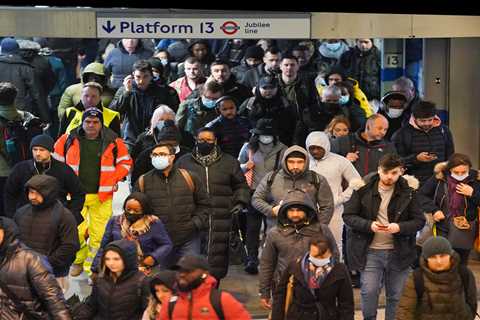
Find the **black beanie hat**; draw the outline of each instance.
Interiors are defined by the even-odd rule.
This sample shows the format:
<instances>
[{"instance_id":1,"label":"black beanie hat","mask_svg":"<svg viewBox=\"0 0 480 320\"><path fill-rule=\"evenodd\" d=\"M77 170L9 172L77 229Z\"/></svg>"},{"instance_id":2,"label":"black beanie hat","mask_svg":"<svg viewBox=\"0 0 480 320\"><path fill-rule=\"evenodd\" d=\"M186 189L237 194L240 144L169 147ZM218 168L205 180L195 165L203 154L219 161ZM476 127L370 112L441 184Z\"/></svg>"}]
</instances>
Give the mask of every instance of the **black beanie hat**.
<instances>
[{"instance_id":1,"label":"black beanie hat","mask_svg":"<svg viewBox=\"0 0 480 320\"><path fill-rule=\"evenodd\" d=\"M55 151L54 150L54 141L49 135L43 134L42 134L35 136L31 141L30 146L30 150L35 146L39 146L44 148L51 152Z\"/></svg>"},{"instance_id":2,"label":"black beanie hat","mask_svg":"<svg viewBox=\"0 0 480 320\"><path fill-rule=\"evenodd\" d=\"M82 124L86 118L89 117L96 117L100 119L100 121L102 124L103 126L103 115L102 111L97 108L93 107L91 108L89 108L84 111L82 117Z\"/></svg>"},{"instance_id":3,"label":"black beanie hat","mask_svg":"<svg viewBox=\"0 0 480 320\"><path fill-rule=\"evenodd\" d=\"M147 60L151 65L152 67L153 68L157 69L161 74L163 71L164 67L159 58L154 57Z\"/></svg>"},{"instance_id":4,"label":"black beanie hat","mask_svg":"<svg viewBox=\"0 0 480 320\"><path fill-rule=\"evenodd\" d=\"M415 119L424 119L433 117L436 115L436 111L435 104L431 102L427 101L418 101L412 108L412 113Z\"/></svg>"},{"instance_id":5,"label":"black beanie hat","mask_svg":"<svg viewBox=\"0 0 480 320\"><path fill-rule=\"evenodd\" d=\"M435 255L440 254L447 254L452 255L453 251L452 247L449 241L445 238L440 236L435 236L437 237L432 237L426 240L423 245L422 248L422 256L425 260Z\"/></svg>"},{"instance_id":6,"label":"black beanie hat","mask_svg":"<svg viewBox=\"0 0 480 320\"><path fill-rule=\"evenodd\" d=\"M256 46L251 46L246 49L244 57L245 59L252 58L262 60L264 53L263 49L259 46L255 45Z\"/></svg>"},{"instance_id":7,"label":"black beanie hat","mask_svg":"<svg viewBox=\"0 0 480 320\"><path fill-rule=\"evenodd\" d=\"M301 158L306 160L306 155L303 153L299 151L294 151L290 153L289 153L287 157L286 158L286 159L294 157L292 158Z\"/></svg>"},{"instance_id":8,"label":"black beanie hat","mask_svg":"<svg viewBox=\"0 0 480 320\"><path fill-rule=\"evenodd\" d=\"M181 136L181 135L173 120L165 120L164 125L160 131L156 134L156 137L159 142L166 141L175 141L180 144Z\"/></svg>"}]
</instances>

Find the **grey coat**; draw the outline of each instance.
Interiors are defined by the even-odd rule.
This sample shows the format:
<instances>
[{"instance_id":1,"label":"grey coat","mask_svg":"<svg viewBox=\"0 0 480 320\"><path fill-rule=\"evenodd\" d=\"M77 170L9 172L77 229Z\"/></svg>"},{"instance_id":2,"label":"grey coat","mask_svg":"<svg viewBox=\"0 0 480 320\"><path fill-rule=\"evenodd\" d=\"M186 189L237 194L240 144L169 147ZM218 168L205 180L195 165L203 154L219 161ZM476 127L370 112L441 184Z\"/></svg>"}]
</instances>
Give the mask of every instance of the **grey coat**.
<instances>
[{"instance_id":1,"label":"grey coat","mask_svg":"<svg viewBox=\"0 0 480 320\"><path fill-rule=\"evenodd\" d=\"M327 225L318 222L313 201L306 193L299 190L288 193L287 197L279 210L277 226L271 229L267 236L260 260L259 279L259 291L262 298L270 298L271 294L279 280L282 273L285 270L289 263L302 256L308 251L310 238L315 235L322 234L329 240L333 255L338 262L339 256L339 252L333 235ZM293 205L303 205L307 211L307 222L300 226L293 225L287 217L287 209Z\"/></svg>"},{"instance_id":2,"label":"grey coat","mask_svg":"<svg viewBox=\"0 0 480 320\"><path fill-rule=\"evenodd\" d=\"M272 219L272 208L280 203L285 197L290 189L301 189L310 195L311 199L314 199L314 206L317 210L318 219L320 223L328 225L333 215L334 203L332 192L326 179L322 176L314 172L309 170L309 157L307 151L299 146L295 145L285 150L281 163L281 168L269 189L267 183L273 171L264 176L252 197L252 206L268 217ZM302 152L305 156L306 160L304 171L297 175L293 175L287 168L286 159L294 151ZM318 191L312 181L312 176L317 176L319 183Z\"/></svg>"}]
</instances>

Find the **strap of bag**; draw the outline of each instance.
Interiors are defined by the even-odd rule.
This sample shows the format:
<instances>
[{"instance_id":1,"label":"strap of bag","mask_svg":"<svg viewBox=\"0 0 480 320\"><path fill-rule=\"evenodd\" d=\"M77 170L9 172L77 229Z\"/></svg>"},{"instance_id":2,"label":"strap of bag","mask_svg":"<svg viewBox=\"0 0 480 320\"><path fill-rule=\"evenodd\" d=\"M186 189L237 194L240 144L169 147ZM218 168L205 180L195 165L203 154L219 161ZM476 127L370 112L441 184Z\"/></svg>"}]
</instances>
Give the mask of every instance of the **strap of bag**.
<instances>
[{"instance_id":1,"label":"strap of bag","mask_svg":"<svg viewBox=\"0 0 480 320\"><path fill-rule=\"evenodd\" d=\"M11 291L7 284L0 280L0 287L1 289L15 305L16 309L27 316L27 319L40 320L40 319L37 315L32 313L30 309L22 302L20 300L13 291Z\"/></svg>"},{"instance_id":2,"label":"strap of bag","mask_svg":"<svg viewBox=\"0 0 480 320\"><path fill-rule=\"evenodd\" d=\"M285 300L284 311L284 318L287 319L288 311L293 299L294 278L294 276L292 275L290 275L289 280L287 286L287 290Z\"/></svg>"},{"instance_id":3,"label":"strap of bag","mask_svg":"<svg viewBox=\"0 0 480 320\"><path fill-rule=\"evenodd\" d=\"M222 290L213 289L211 290L210 291L210 297L209 295L210 302L219 320L225 320L225 318L221 302L221 298ZM170 299L168 306L168 313L169 319L172 319L173 313L178 297L175 296Z\"/></svg>"},{"instance_id":4,"label":"strap of bag","mask_svg":"<svg viewBox=\"0 0 480 320\"><path fill-rule=\"evenodd\" d=\"M187 170L183 169L179 169L180 172L184 178L188 186L188 187L192 193L195 191L195 186L191 176Z\"/></svg>"}]
</instances>

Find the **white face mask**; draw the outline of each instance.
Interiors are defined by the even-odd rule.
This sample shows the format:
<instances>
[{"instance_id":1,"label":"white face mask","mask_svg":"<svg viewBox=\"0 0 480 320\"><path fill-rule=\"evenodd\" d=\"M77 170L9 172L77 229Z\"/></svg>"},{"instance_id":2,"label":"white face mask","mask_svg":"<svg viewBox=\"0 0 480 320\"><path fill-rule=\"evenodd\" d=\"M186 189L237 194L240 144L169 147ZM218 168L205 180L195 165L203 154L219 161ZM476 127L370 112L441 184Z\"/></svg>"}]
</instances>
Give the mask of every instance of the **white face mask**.
<instances>
[{"instance_id":1,"label":"white face mask","mask_svg":"<svg viewBox=\"0 0 480 320\"><path fill-rule=\"evenodd\" d=\"M180 151L180 147L179 146L175 146L175 154L178 154Z\"/></svg>"},{"instance_id":2,"label":"white face mask","mask_svg":"<svg viewBox=\"0 0 480 320\"><path fill-rule=\"evenodd\" d=\"M404 110L403 109L389 108L388 109L387 113L389 117L393 119L398 118L402 115Z\"/></svg>"},{"instance_id":3,"label":"white face mask","mask_svg":"<svg viewBox=\"0 0 480 320\"><path fill-rule=\"evenodd\" d=\"M169 160L167 156L154 156L153 158L152 156L151 162L154 168L158 170L162 170L166 169L169 165Z\"/></svg>"},{"instance_id":4,"label":"white face mask","mask_svg":"<svg viewBox=\"0 0 480 320\"><path fill-rule=\"evenodd\" d=\"M451 177L458 181L462 181L466 179L469 175L467 172L465 175L458 175L451 173Z\"/></svg>"},{"instance_id":5,"label":"white face mask","mask_svg":"<svg viewBox=\"0 0 480 320\"><path fill-rule=\"evenodd\" d=\"M168 59L160 59L162 65L165 66L168 64Z\"/></svg>"},{"instance_id":6,"label":"white face mask","mask_svg":"<svg viewBox=\"0 0 480 320\"><path fill-rule=\"evenodd\" d=\"M273 142L274 138L273 136L265 135L260 135L259 138L259 142L266 145L267 144L269 144Z\"/></svg>"},{"instance_id":7,"label":"white face mask","mask_svg":"<svg viewBox=\"0 0 480 320\"><path fill-rule=\"evenodd\" d=\"M321 259L319 258L314 258L316 257L309 256L309 260L311 263L317 267L322 267L326 265L330 262L330 258Z\"/></svg>"}]
</instances>

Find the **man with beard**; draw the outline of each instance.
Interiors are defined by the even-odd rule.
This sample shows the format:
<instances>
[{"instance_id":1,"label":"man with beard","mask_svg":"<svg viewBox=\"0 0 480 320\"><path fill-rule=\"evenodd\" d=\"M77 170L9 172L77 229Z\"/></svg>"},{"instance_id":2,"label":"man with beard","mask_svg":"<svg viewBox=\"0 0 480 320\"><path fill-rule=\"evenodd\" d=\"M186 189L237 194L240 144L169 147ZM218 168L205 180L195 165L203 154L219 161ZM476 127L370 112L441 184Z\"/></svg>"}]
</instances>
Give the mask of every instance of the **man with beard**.
<instances>
[{"instance_id":1,"label":"man with beard","mask_svg":"<svg viewBox=\"0 0 480 320\"><path fill-rule=\"evenodd\" d=\"M363 187L359 183L350 200L345 204L343 216L344 221L347 226L347 253L350 266L353 270L361 270L361 302L363 317L368 320L376 319L378 307L378 299L381 289L385 284L386 305L385 320L394 320L397 305L401 296L404 284L410 270L410 266L416 259L415 237L418 231L422 229L425 223L425 218L416 193L418 186L418 180L411 176L402 176L404 172L404 164L398 155L388 154L380 159L377 172L364 177Z\"/></svg>"},{"instance_id":2,"label":"man with beard","mask_svg":"<svg viewBox=\"0 0 480 320\"><path fill-rule=\"evenodd\" d=\"M193 57L189 57L184 61L185 76L178 79L170 83L169 86L175 89L179 97L180 103L184 102L191 95L193 91L197 90L199 86L205 82L205 78L203 72L202 66L200 62L197 58Z\"/></svg>"},{"instance_id":3,"label":"man with beard","mask_svg":"<svg viewBox=\"0 0 480 320\"><path fill-rule=\"evenodd\" d=\"M241 83L250 88L255 88L258 84L260 79L268 75L275 77L277 77L280 72L280 66L281 52L277 47L271 46L264 51L263 63L259 65L255 68L247 71Z\"/></svg>"},{"instance_id":4,"label":"man with beard","mask_svg":"<svg viewBox=\"0 0 480 320\"><path fill-rule=\"evenodd\" d=\"M210 78L206 81L214 81L219 84L223 86L224 90L224 95L227 95L233 97L238 105L242 103L248 98L252 96L252 93L250 89L244 85L238 82L234 75L232 75L230 67L226 61L221 60L217 59L210 65L211 74Z\"/></svg>"},{"instance_id":5,"label":"man with beard","mask_svg":"<svg viewBox=\"0 0 480 320\"><path fill-rule=\"evenodd\" d=\"M441 120L436 114L435 104L427 101L420 101L412 108L412 115L408 124L404 126L395 133L392 138L399 155L402 156L407 168L407 172L419 179L422 185L431 176L434 168L437 163L447 160L454 152L454 144L452 135L448 127L442 124Z\"/></svg>"},{"instance_id":6,"label":"man with beard","mask_svg":"<svg viewBox=\"0 0 480 320\"><path fill-rule=\"evenodd\" d=\"M81 213L85 198L85 191L78 177L70 166L53 158L52 156L54 145L54 140L49 136L44 134L36 136L32 139L30 149L34 159L25 160L15 165L6 182L4 195L5 203L5 215L9 217L13 217L15 211L29 202L24 187L27 181L34 176L43 174L55 177L59 184L59 189L58 198L73 214L79 225L83 220Z\"/></svg>"},{"instance_id":7,"label":"man with beard","mask_svg":"<svg viewBox=\"0 0 480 320\"><path fill-rule=\"evenodd\" d=\"M178 168L184 168L195 173L204 185L210 200L210 210L208 218L208 242L206 250L212 275L219 281L227 275L229 262L229 235L233 221L248 204L250 200L250 192L237 159L232 156L221 151L218 145L218 140L212 128L201 128L198 132L196 139L196 144L191 154L184 155L177 163Z\"/></svg>"},{"instance_id":8,"label":"man with beard","mask_svg":"<svg viewBox=\"0 0 480 320\"><path fill-rule=\"evenodd\" d=\"M221 319L230 320L248 320L252 318L241 303L236 300L230 293L216 289L217 281L209 273L209 268L207 260L201 256L188 255L181 258L176 266L177 272L176 280L177 284L178 294L167 300L162 301L162 308L158 319L162 320L185 319L189 318L194 319L202 319L217 320Z\"/></svg>"},{"instance_id":9,"label":"man with beard","mask_svg":"<svg viewBox=\"0 0 480 320\"><path fill-rule=\"evenodd\" d=\"M295 128L295 122L291 120L295 118L295 111L293 107L285 96L283 96L278 86L278 81L276 77L268 75L261 78L257 87L256 86L254 96L244 101L244 102L239 109L239 114L248 118L250 122L251 127L256 127L257 123L260 119L271 119L274 127L282 129L279 132L279 140L284 144L288 146L292 145L293 136Z\"/></svg>"}]
</instances>

